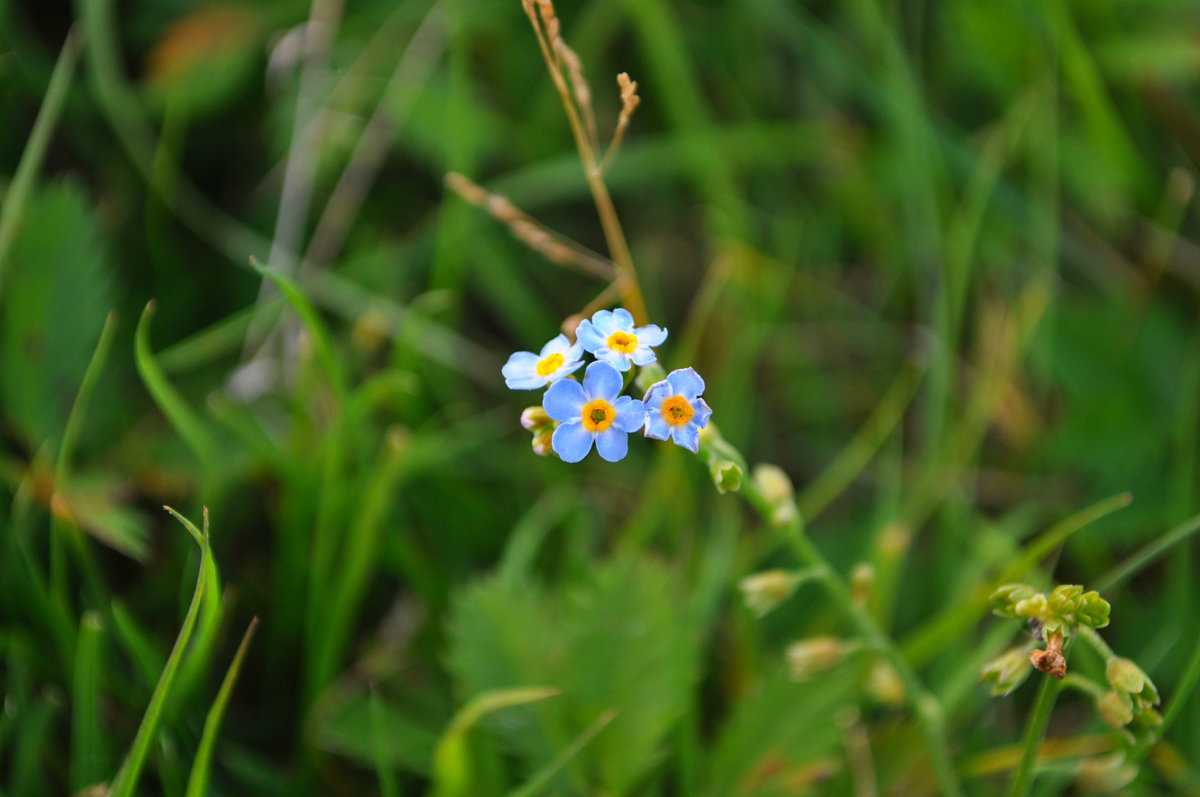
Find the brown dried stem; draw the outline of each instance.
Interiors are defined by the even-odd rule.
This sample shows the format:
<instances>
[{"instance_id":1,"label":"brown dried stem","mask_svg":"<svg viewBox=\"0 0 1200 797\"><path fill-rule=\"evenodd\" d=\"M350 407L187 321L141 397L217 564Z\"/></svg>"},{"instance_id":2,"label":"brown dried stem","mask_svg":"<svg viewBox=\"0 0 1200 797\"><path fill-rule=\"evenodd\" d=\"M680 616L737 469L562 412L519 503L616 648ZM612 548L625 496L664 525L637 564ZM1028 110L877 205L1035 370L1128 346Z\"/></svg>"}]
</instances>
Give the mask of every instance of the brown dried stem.
<instances>
[{"instance_id":1,"label":"brown dried stem","mask_svg":"<svg viewBox=\"0 0 1200 797\"><path fill-rule=\"evenodd\" d=\"M622 106L612 140L606 153L597 168L603 173L619 148L631 117L633 113L640 103L640 98L637 93L637 82L630 79L627 73L620 73L617 77Z\"/></svg>"}]
</instances>

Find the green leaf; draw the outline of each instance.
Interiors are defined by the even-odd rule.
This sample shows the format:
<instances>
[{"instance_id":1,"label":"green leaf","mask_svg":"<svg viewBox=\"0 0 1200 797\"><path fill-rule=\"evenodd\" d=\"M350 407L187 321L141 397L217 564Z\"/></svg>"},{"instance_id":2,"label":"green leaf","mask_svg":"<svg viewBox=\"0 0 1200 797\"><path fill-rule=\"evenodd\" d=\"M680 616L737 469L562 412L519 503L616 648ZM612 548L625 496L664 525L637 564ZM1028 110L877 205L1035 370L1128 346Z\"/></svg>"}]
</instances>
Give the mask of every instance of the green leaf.
<instances>
[{"instance_id":1,"label":"green leaf","mask_svg":"<svg viewBox=\"0 0 1200 797\"><path fill-rule=\"evenodd\" d=\"M715 795L743 795L788 794L787 785L798 770L834 753L840 743L841 733L834 720L841 709L852 703L860 674L858 667L844 666L837 670L802 683L791 682L782 670L769 677L736 705L730 717L720 731L712 752L707 794Z\"/></svg>"},{"instance_id":2,"label":"green leaf","mask_svg":"<svg viewBox=\"0 0 1200 797\"><path fill-rule=\"evenodd\" d=\"M63 181L31 193L11 251L11 266L0 302L0 398L8 421L31 449L61 435L96 343L97 331L102 328L112 303L107 252L90 204L81 188Z\"/></svg>"}]
</instances>

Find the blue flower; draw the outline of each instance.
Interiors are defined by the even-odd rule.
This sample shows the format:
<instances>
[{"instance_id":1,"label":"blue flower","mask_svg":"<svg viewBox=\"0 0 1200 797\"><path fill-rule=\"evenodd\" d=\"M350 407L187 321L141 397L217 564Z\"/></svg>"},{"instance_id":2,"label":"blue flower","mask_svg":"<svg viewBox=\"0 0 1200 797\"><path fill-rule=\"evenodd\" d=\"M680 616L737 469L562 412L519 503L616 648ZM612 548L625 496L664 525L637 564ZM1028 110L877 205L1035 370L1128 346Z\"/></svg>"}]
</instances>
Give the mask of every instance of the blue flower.
<instances>
[{"instance_id":1,"label":"blue flower","mask_svg":"<svg viewBox=\"0 0 1200 797\"><path fill-rule=\"evenodd\" d=\"M660 440L670 440L697 454L699 431L706 426L712 411L701 396L705 388L704 380L690 367L673 371L662 381L656 383L649 388L643 398L646 411L645 436Z\"/></svg>"},{"instance_id":2,"label":"blue flower","mask_svg":"<svg viewBox=\"0 0 1200 797\"><path fill-rule=\"evenodd\" d=\"M644 366L656 362L656 355L652 348L661 345L667 338L668 331L652 324L635 329L632 315L622 307L612 311L602 310L595 313L591 320L582 320L577 331L578 341L599 360L605 361L620 371L628 371L632 365Z\"/></svg>"},{"instance_id":3,"label":"blue flower","mask_svg":"<svg viewBox=\"0 0 1200 797\"><path fill-rule=\"evenodd\" d=\"M582 346L578 341L572 345L565 335L560 334L543 346L539 354L526 351L520 351L512 354L501 370L509 389L524 390L538 389L555 382L572 373L582 365Z\"/></svg>"},{"instance_id":4,"label":"blue flower","mask_svg":"<svg viewBox=\"0 0 1200 797\"><path fill-rule=\"evenodd\" d=\"M612 463L621 460L627 454L627 434L638 431L644 425L645 413L642 401L626 396L617 397L623 387L623 379L617 370L605 362L595 361L587 367L582 386L571 378L557 382L546 391L542 404L546 413L560 424L553 434L551 446L563 461L571 463L580 461L588 454L594 441L600 457Z\"/></svg>"}]
</instances>

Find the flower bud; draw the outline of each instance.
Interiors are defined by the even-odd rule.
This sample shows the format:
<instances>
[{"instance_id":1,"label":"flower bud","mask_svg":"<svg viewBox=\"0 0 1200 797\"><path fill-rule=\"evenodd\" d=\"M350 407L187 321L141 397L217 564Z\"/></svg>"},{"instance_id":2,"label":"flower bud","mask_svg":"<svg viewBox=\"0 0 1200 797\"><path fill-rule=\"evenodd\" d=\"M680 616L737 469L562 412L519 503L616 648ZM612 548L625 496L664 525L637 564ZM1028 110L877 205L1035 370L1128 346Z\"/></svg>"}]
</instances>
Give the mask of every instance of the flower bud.
<instances>
[{"instance_id":1,"label":"flower bud","mask_svg":"<svg viewBox=\"0 0 1200 797\"><path fill-rule=\"evenodd\" d=\"M521 418L521 425L528 430L537 430L543 427L550 425L552 421L541 405L527 407L522 413Z\"/></svg>"},{"instance_id":2,"label":"flower bud","mask_svg":"<svg viewBox=\"0 0 1200 797\"><path fill-rule=\"evenodd\" d=\"M1147 728L1156 728L1162 725L1163 721L1162 715L1154 709L1149 707L1135 706L1134 715L1135 721L1140 725Z\"/></svg>"},{"instance_id":3,"label":"flower bud","mask_svg":"<svg viewBox=\"0 0 1200 797\"><path fill-rule=\"evenodd\" d=\"M1094 628L1101 628L1108 625L1111 605L1094 591L1090 591L1080 596L1075 614L1081 624Z\"/></svg>"},{"instance_id":4,"label":"flower bud","mask_svg":"<svg viewBox=\"0 0 1200 797\"><path fill-rule=\"evenodd\" d=\"M1035 617L1043 618L1049 613L1049 609L1047 599L1045 595L1041 593L1037 593L1025 599L1016 601L1012 608L1016 616L1028 618ZM1048 629L1051 624L1048 620L1044 624Z\"/></svg>"},{"instance_id":5,"label":"flower bud","mask_svg":"<svg viewBox=\"0 0 1200 797\"><path fill-rule=\"evenodd\" d=\"M878 661L869 671L865 685L867 692L879 703L889 706L901 706L905 701L905 690L902 682L893 668L886 661Z\"/></svg>"},{"instance_id":6,"label":"flower bud","mask_svg":"<svg viewBox=\"0 0 1200 797\"><path fill-rule=\"evenodd\" d=\"M1046 600L1047 609L1051 613L1058 615L1072 614L1078 609L1078 601L1083 592L1082 586L1076 585L1059 585L1054 588Z\"/></svg>"},{"instance_id":7,"label":"flower bud","mask_svg":"<svg viewBox=\"0 0 1200 797\"><path fill-rule=\"evenodd\" d=\"M1119 728L1129 724L1133 718L1133 709L1131 700L1127 694L1113 690L1109 690L1100 695L1096 700L1096 708L1101 717L1110 727Z\"/></svg>"},{"instance_id":8,"label":"flower bud","mask_svg":"<svg viewBox=\"0 0 1200 797\"><path fill-rule=\"evenodd\" d=\"M1080 794L1120 794L1137 777L1138 769L1135 765L1126 762L1126 756L1122 751L1109 756L1086 758L1079 762L1076 779L1076 785Z\"/></svg>"},{"instance_id":9,"label":"flower bud","mask_svg":"<svg viewBox=\"0 0 1200 797\"><path fill-rule=\"evenodd\" d=\"M799 582L796 575L783 570L771 570L755 574L742 579L739 586L747 606L757 617L762 617L782 603L793 594Z\"/></svg>"},{"instance_id":10,"label":"flower bud","mask_svg":"<svg viewBox=\"0 0 1200 797\"><path fill-rule=\"evenodd\" d=\"M841 640L831 636L819 636L792 643L786 650L785 655L791 679L798 681L805 681L820 673L831 669L839 664L845 651L845 646Z\"/></svg>"},{"instance_id":11,"label":"flower bud","mask_svg":"<svg viewBox=\"0 0 1200 797\"><path fill-rule=\"evenodd\" d=\"M981 681L992 683L992 696L1001 696L1009 694L1023 683L1027 678L1032 670L1031 662L1024 646L1012 648L986 664L983 668L981 674Z\"/></svg>"},{"instance_id":12,"label":"flower bud","mask_svg":"<svg viewBox=\"0 0 1200 797\"><path fill-rule=\"evenodd\" d=\"M532 446L533 452L539 456L547 456L552 450L552 442L553 430L549 429L545 429L536 433L533 437L532 442Z\"/></svg>"},{"instance_id":13,"label":"flower bud","mask_svg":"<svg viewBox=\"0 0 1200 797\"><path fill-rule=\"evenodd\" d=\"M779 526L787 525L795 519L797 511L794 500L794 490L791 480L781 468L771 464L764 463L754 466L752 477L756 487L772 509L772 523Z\"/></svg>"},{"instance_id":14,"label":"flower bud","mask_svg":"<svg viewBox=\"0 0 1200 797\"><path fill-rule=\"evenodd\" d=\"M1018 617L1016 610L1016 604L1037 594L1032 587L1022 584L1009 584L1000 587L990 596L989 601L995 614L1005 617Z\"/></svg>"},{"instance_id":15,"label":"flower bud","mask_svg":"<svg viewBox=\"0 0 1200 797\"><path fill-rule=\"evenodd\" d=\"M713 459L709 465L710 474L717 489L718 493L735 492L740 489L743 472L741 467L738 463L725 459Z\"/></svg>"},{"instance_id":16,"label":"flower bud","mask_svg":"<svg viewBox=\"0 0 1200 797\"><path fill-rule=\"evenodd\" d=\"M875 569L869 562L859 562L851 569L849 583L852 601L857 605L864 606L869 600L875 584Z\"/></svg>"},{"instance_id":17,"label":"flower bud","mask_svg":"<svg viewBox=\"0 0 1200 797\"><path fill-rule=\"evenodd\" d=\"M1148 681L1142 670L1132 661L1128 659L1114 656L1106 662L1106 677L1109 683L1114 689L1131 694L1140 694Z\"/></svg>"}]
</instances>

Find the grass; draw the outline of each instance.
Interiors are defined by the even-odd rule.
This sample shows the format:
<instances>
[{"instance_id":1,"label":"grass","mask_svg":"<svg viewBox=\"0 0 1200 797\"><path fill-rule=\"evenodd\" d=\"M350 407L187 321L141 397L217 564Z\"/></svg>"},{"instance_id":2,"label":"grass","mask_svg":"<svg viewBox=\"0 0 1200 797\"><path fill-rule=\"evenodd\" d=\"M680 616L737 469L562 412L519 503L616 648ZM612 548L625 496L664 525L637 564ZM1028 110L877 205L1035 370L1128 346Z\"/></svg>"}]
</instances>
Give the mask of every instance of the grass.
<instances>
[{"instance_id":1,"label":"grass","mask_svg":"<svg viewBox=\"0 0 1200 797\"><path fill-rule=\"evenodd\" d=\"M1200 14L1183 0L782 3L559 2L554 17L521 2L280 0L228 11L197 4L78 0L71 15L33 3L0 0L0 726L0 794L206 795L511 794L1063 794L1103 787L1134 795L1200 794L1196 552L1200 264L1193 196L1200 157L1195 46ZM567 317L608 303L670 329L662 364L700 371L720 434L701 455L635 438L620 464L535 457L517 417L539 394L506 391L499 370L509 353L541 346ZM978 676L987 660L1028 639L1015 622L988 616L990 591L1011 581L1098 589L1113 607L1102 641L1073 648L1066 689L1036 673L1008 697L992 698ZM1162 693L1162 726L1111 730L1094 709L1109 649L1140 664ZM742 603L739 581L769 568L807 575L763 618ZM806 682L789 679L785 650L794 640L838 637L841 657ZM755 480L759 463L777 464L794 487ZM329 38L308 52L300 45L311 15ZM620 115L629 122L618 151L604 155Z\"/></svg>"}]
</instances>

